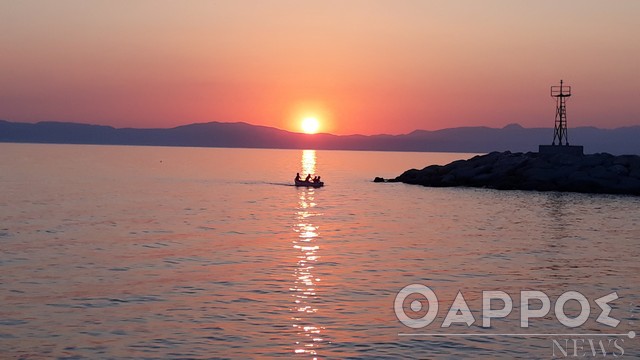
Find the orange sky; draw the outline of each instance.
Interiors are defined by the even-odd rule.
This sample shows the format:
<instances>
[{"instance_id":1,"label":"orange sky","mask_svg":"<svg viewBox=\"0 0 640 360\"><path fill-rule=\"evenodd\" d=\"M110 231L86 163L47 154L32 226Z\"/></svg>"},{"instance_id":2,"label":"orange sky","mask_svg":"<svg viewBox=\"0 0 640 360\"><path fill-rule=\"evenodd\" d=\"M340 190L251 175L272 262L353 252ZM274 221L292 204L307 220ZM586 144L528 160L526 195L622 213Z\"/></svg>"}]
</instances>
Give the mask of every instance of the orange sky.
<instances>
[{"instance_id":1,"label":"orange sky","mask_svg":"<svg viewBox=\"0 0 640 360\"><path fill-rule=\"evenodd\" d=\"M344 134L405 133L413 130L482 125L499 127L515 122L528 126L553 126L554 105L547 91L562 78L574 88L568 104L569 126L590 125L606 128L640 124L640 1L550 0L342 1L164 1L158 0L116 1L0 1L0 119L19 121L58 120L112 125L119 127L168 127L195 122L218 121L241 121L299 131L298 123L303 116L314 115L322 120L322 131Z\"/></svg>"}]
</instances>

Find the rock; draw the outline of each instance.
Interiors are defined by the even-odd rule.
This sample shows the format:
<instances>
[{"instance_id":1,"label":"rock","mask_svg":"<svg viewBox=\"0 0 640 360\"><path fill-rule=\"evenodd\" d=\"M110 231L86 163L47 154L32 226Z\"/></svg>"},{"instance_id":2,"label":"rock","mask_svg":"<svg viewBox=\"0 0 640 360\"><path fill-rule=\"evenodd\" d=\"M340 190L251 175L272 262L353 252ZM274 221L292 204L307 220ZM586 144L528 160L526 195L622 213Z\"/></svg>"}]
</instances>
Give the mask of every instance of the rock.
<instances>
[{"instance_id":1,"label":"rock","mask_svg":"<svg viewBox=\"0 0 640 360\"><path fill-rule=\"evenodd\" d=\"M598 165L598 166L591 168L588 172L590 177L594 178L598 178L605 179L611 176L610 171L602 165Z\"/></svg>"},{"instance_id":2,"label":"rock","mask_svg":"<svg viewBox=\"0 0 640 360\"><path fill-rule=\"evenodd\" d=\"M611 186L617 190L619 194L631 194L640 195L640 179L630 178L622 178L619 183Z\"/></svg>"},{"instance_id":3,"label":"rock","mask_svg":"<svg viewBox=\"0 0 640 360\"><path fill-rule=\"evenodd\" d=\"M372 181L377 183L381 182L385 182L385 179L381 177L375 177L374 181Z\"/></svg>"},{"instance_id":4,"label":"rock","mask_svg":"<svg viewBox=\"0 0 640 360\"><path fill-rule=\"evenodd\" d=\"M613 162L614 165L621 165L625 167L629 167L630 165L631 160L632 162L633 156L631 155L623 155L621 156L617 156L615 160Z\"/></svg>"},{"instance_id":5,"label":"rock","mask_svg":"<svg viewBox=\"0 0 640 360\"><path fill-rule=\"evenodd\" d=\"M558 178L557 170L550 168L527 168L523 173L524 178L532 182L547 183L551 183L555 182Z\"/></svg>"},{"instance_id":6,"label":"rock","mask_svg":"<svg viewBox=\"0 0 640 360\"><path fill-rule=\"evenodd\" d=\"M525 153L513 153L508 152L497 152L476 156L468 160L459 160L443 166L435 165L428 166L420 170L412 169L393 179L376 178L373 182L400 182L437 187L464 186L500 189L536 190L541 191L561 191L593 193L629 194L640 195L640 156L632 155L615 156L604 153L588 155Z\"/></svg>"},{"instance_id":7,"label":"rock","mask_svg":"<svg viewBox=\"0 0 640 360\"><path fill-rule=\"evenodd\" d=\"M608 169L608 170L618 175L626 175L629 173L628 169L624 166L619 164L615 164Z\"/></svg>"},{"instance_id":8,"label":"rock","mask_svg":"<svg viewBox=\"0 0 640 360\"><path fill-rule=\"evenodd\" d=\"M637 168L632 168L629 172L629 176L633 178L640 179L640 166Z\"/></svg>"},{"instance_id":9,"label":"rock","mask_svg":"<svg viewBox=\"0 0 640 360\"><path fill-rule=\"evenodd\" d=\"M590 155L584 156L584 157L580 163L580 166L585 168L589 168L604 164L605 158L601 156L598 154L593 154L595 155Z\"/></svg>"}]
</instances>

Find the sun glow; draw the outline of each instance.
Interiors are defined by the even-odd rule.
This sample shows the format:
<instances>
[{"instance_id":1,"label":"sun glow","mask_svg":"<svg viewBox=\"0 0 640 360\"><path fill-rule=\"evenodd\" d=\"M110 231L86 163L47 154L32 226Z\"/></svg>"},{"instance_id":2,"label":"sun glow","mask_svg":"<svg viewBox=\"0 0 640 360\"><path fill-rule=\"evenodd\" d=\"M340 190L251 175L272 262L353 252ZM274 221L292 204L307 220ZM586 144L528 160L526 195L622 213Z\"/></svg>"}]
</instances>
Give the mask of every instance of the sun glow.
<instances>
[{"instance_id":1,"label":"sun glow","mask_svg":"<svg viewBox=\"0 0 640 360\"><path fill-rule=\"evenodd\" d=\"M301 128L305 134L313 134L317 133L320 126L320 124L317 118L315 117L307 117L302 120L301 124Z\"/></svg>"}]
</instances>

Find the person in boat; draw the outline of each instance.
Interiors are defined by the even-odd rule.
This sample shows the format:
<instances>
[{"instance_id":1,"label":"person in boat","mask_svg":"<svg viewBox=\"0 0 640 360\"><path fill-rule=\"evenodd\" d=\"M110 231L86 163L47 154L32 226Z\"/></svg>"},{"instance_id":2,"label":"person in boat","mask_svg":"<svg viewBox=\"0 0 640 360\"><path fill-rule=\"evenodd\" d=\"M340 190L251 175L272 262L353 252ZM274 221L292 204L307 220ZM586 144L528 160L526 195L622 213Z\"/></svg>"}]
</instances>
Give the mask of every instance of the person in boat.
<instances>
[{"instance_id":1,"label":"person in boat","mask_svg":"<svg viewBox=\"0 0 640 360\"><path fill-rule=\"evenodd\" d=\"M313 182L315 183L319 183L321 178L320 176L316 176L315 178L314 176Z\"/></svg>"},{"instance_id":2,"label":"person in boat","mask_svg":"<svg viewBox=\"0 0 640 360\"><path fill-rule=\"evenodd\" d=\"M301 178L299 173L297 173L295 179L295 181L301 181Z\"/></svg>"},{"instance_id":3,"label":"person in boat","mask_svg":"<svg viewBox=\"0 0 640 360\"><path fill-rule=\"evenodd\" d=\"M304 181L307 182L309 182L311 178L311 174L308 174Z\"/></svg>"}]
</instances>

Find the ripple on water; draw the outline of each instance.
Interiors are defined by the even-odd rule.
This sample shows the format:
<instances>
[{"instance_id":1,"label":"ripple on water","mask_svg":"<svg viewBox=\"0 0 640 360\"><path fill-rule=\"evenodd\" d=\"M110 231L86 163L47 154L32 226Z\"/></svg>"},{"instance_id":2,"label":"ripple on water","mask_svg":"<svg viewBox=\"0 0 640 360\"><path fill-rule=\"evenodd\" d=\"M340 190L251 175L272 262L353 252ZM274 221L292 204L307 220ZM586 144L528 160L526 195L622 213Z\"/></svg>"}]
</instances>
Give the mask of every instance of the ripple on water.
<instances>
[{"instance_id":1,"label":"ripple on water","mask_svg":"<svg viewBox=\"0 0 640 360\"><path fill-rule=\"evenodd\" d=\"M28 323L27 321L20 319L0 319L0 326L9 326L24 325Z\"/></svg>"},{"instance_id":2,"label":"ripple on water","mask_svg":"<svg viewBox=\"0 0 640 360\"><path fill-rule=\"evenodd\" d=\"M63 308L83 308L87 309L92 308L105 308L123 305L124 304L142 304L144 303L166 301L160 296L153 296L145 295L143 296L131 296L119 298L73 298L67 303L47 303L47 306Z\"/></svg>"}]
</instances>

